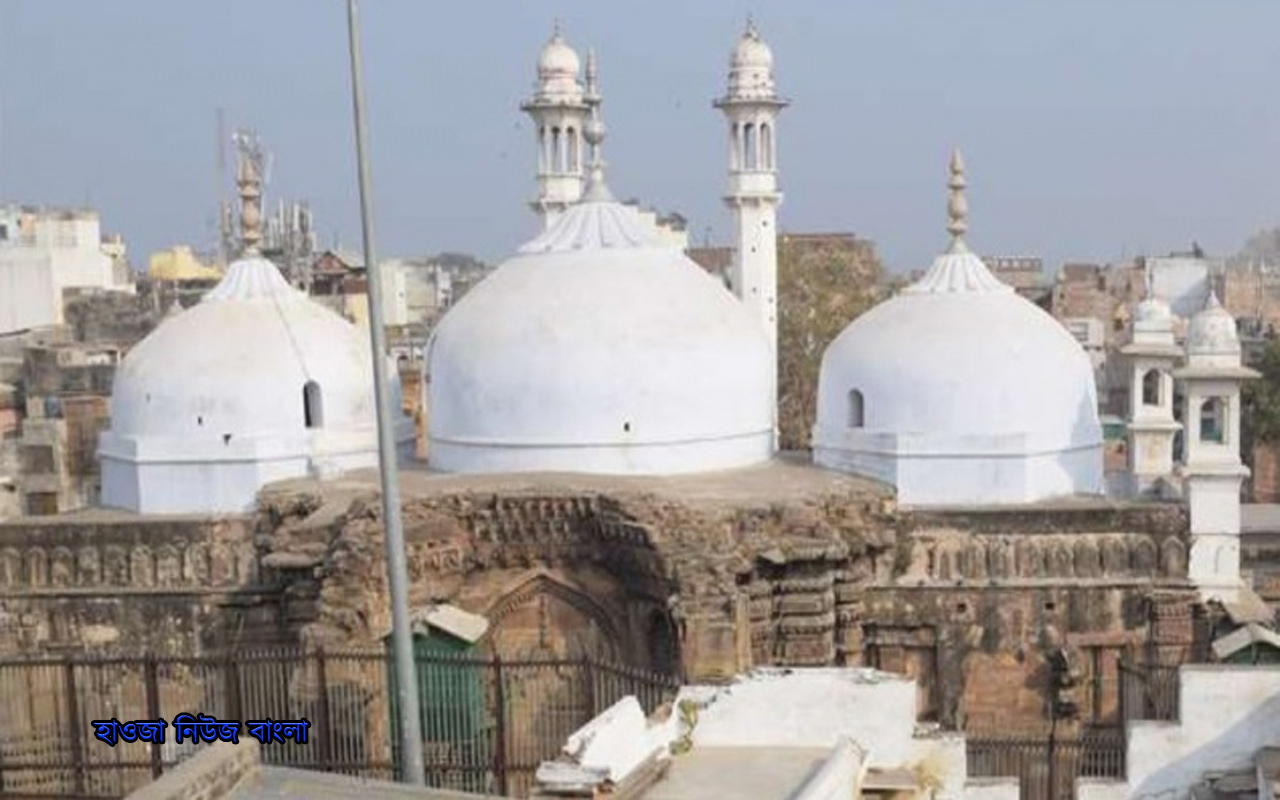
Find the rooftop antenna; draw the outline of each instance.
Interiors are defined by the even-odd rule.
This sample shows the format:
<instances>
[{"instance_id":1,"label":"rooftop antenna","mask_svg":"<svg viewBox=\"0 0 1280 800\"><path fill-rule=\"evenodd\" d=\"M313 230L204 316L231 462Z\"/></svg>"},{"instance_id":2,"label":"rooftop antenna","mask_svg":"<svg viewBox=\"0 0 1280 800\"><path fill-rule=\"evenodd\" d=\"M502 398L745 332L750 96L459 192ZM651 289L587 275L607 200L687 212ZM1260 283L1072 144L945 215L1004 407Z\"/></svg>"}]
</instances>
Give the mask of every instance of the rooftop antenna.
<instances>
[{"instance_id":1,"label":"rooftop antenna","mask_svg":"<svg viewBox=\"0 0 1280 800\"><path fill-rule=\"evenodd\" d=\"M380 479L387 565L391 599L392 632L400 729L400 751L403 756L403 782L419 786L426 784L418 689L409 617L407 562L402 529L398 469L392 422L392 404L386 375L388 359L383 321L382 288L374 247L372 196L361 72L360 39L356 0L347 0L351 79L364 255L368 285L368 306L378 430Z\"/></svg>"}]
</instances>

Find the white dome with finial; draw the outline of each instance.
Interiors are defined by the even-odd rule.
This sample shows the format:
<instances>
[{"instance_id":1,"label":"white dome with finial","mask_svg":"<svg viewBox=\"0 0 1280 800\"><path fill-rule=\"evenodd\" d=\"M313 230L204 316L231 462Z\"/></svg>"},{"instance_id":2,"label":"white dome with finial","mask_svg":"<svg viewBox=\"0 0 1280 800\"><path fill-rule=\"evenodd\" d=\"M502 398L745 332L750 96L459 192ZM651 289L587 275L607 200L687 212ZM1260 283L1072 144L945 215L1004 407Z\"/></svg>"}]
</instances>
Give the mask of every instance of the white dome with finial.
<instances>
[{"instance_id":1,"label":"white dome with finial","mask_svg":"<svg viewBox=\"0 0 1280 800\"><path fill-rule=\"evenodd\" d=\"M763 39L753 21L749 19L743 34L733 49L730 58L730 65L728 95L736 99L748 99L754 97L772 97L774 92L773 65L774 61L771 49Z\"/></svg>"},{"instance_id":2,"label":"white dome with finial","mask_svg":"<svg viewBox=\"0 0 1280 800\"><path fill-rule=\"evenodd\" d=\"M377 455L376 418L368 333L290 286L272 263L253 253L231 265L222 281L192 308L166 316L159 326L130 351L115 374L110 427L101 437L102 503L144 512L175 513L243 512L252 508L257 490L269 481L376 465ZM412 421L407 416L398 422L397 441L412 440ZM393 395L399 398L399 380L393 377Z\"/></svg>"},{"instance_id":3,"label":"white dome with finial","mask_svg":"<svg viewBox=\"0 0 1280 800\"><path fill-rule=\"evenodd\" d=\"M1164 347L1171 347L1175 345L1175 331L1176 319L1170 304L1154 294L1153 275L1149 264L1145 272L1145 298L1135 307L1132 319L1131 339L1133 345L1158 345Z\"/></svg>"},{"instance_id":4,"label":"white dome with finial","mask_svg":"<svg viewBox=\"0 0 1280 800\"><path fill-rule=\"evenodd\" d=\"M1241 345L1235 320L1219 301L1215 290L1211 291L1209 295L1204 309L1194 315L1189 323L1186 341L1188 356L1199 356L1201 362L1207 363L1215 357L1222 357L1234 363L1239 363L1241 352Z\"/></svg>"},{"instance_id":5,"label":"white dome with finial","mask_svg":"<svg viewBox=\"0 0 1280 800\"><path fill-rule=\"evenodd\" d=\"M580 98L582 88L578 79L580 71L580 59L576 52L564 39L557 23L552 37L543 48L538 59L539 95L572 95Z\"/></svg>"},{"instance_id":6,"label":"white dome with finial","mask_svg":"<svg viewBox=\"0 0 1280 800\"><path fill-rule=\"evenodd\" d=\"M595 104L588 139L593 151L590 181L582 199L464 296L439 322L428 349L430 463L435 469L466 473L553 471L606 474L675 474L738 467L768 460L772 446L770 350L762 327L724 286L674 247L667 245L633 207L616 202L604 184L600 145L604 132Z\"/></svg>"},{"instance_id":7,"label":"white dome with finial","mask_svg":"<svg viewBox=\"0 0 1280 800\"><path fill-rule=\"evenodd\" d=\"M1092 365L1082 348L1058 321L999 281L964 243L967 210L962 160L956 152L951 159L950 202L952 245L918 282L857 318L827 347L820 370L817 419L813 434L814 457L817 464L881 480L897 487L899 502L906 506L1011 504L1074 494L1099 494L1102 490L1102 439Z\"/></svg>"}]
</instances>

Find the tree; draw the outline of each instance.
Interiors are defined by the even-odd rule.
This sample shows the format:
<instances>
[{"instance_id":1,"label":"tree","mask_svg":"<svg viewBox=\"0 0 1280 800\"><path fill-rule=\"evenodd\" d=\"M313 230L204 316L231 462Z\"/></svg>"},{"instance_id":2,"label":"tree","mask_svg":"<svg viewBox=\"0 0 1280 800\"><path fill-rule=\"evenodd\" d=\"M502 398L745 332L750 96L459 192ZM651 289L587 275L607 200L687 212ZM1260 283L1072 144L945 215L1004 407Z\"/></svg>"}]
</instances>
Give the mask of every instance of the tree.
<instances>
[{"instance_id":1,"label":"tree","mask_svg":"<svg viewBox=\"0 0 1280 800\"><path fill-rule=\"evenodd\" d=\"M779 398L779 443L782 450L808 450L815 417L818 376L823 353L832 340L855 318L878 300L882 267L872 243L849 235L834 234L821 236L779 236L778 298Z\"/></svg>"},{"instance_id":2,"label":"tree","mask_svg":"<svg viewBox=\"0 0 1280 800\"><path fill-rule=\"evenodd\" d=\"M1280 340L1273 339L1265 345L1251 365L1262 374L1259 379L1245 383L1242 392L1242 430L1246 456L1251 456L1253 444L1268 444L1280 442Z\"/></svg>"}]
</instances>

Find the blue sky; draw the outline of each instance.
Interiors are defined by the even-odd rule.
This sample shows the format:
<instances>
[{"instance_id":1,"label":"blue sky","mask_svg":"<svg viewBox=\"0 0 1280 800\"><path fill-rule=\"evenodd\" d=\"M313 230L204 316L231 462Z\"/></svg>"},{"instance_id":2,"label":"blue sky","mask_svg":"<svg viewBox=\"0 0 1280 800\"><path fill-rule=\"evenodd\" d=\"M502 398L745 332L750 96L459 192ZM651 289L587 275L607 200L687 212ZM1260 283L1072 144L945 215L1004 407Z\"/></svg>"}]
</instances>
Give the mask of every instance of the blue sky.
<instances>
[{"instance_id":1,"label":"blue sky","mask_svg":"<svg viewBox=\"0 0 1280 800\"><path fill-rule=\"evenodd\" d=\"M723 90L728 53L750 12L776 53L778 86L793 101L778 128L783 231L849 230L874 239L887 263L898 270L922 267L944 246L946 157L953 143L964 149L970 178L971 244L985 253L1042 255L1053 266L1065 259L1107 259L1185 247L1193 237L1213 253L1232 253L1254 229L1280 222L1279 4L1273 0L828 0L591 2L362 0L379 250L390 256L459 249L497 260L534 233L532 132L518 105L532 87L535 60L557 17L572 45L599 50L611 188L691 218L697 238L727 239L732 222L720 203L725 163L723 121L709 102ZM151 250L174 243L211 244L215 180L215 109L223 107L229 127L254 126L275 156L270 197L310 198L326 242L336 235L355 246L359 235L343 0L0 0L0 201L95 205L109 228L127 236L136 264Z\"/></svg>"}]
</instances>

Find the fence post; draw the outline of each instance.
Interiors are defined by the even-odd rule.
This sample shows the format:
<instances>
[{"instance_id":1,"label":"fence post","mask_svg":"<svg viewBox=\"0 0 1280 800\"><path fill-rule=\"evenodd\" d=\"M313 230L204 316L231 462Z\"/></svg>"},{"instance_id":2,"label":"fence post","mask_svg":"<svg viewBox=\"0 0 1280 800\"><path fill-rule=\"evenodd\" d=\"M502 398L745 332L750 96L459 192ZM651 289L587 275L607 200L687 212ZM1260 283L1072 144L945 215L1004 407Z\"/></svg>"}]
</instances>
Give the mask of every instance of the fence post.
<instances>
[{"instance_id":1,"label":"fence post","mask_svg":"<svg viewBox=\"0 0 1280 800\"><path fill-rule=\"evenodd\" d=\"M243 722L240 679L238 662L234 659L230 650L224 652L222 664L224 679L224 687L227 698L227 709L230 719Z\"/></svg>"},{"instance_id":2,"label":"fence post","mask_svg":"<svg viewBox=\"0 0 1280 800\"><path fill-rule=\"evenodd\" d=\"M588 712L583 723L588 722L600 713L596 687L596 675L593 660L589 655L584 655L582 659L582 666L586 688L586 697Z\"/></svg>"},{"instance_id":3,"label":"fence post","mask_svg":"<svg viewBox=\"0 0 1280 800\"><path fill-rule=\"evenodd\" d=\"M501 657L495 652L493 664L495 687L495 732L494 765L495 778L497 783L496 792L501 796L507 796L506 721L506 710L504 681Z\"/></svg>"},{"instance_id":4,"label":"fence post","mask_svg":"<svg viewBox=\"0 0 1280 800\"><path fill-rule=\"evenodd\" d=\"M146 710L146 720L158 720L161 714L158 681L158 664L154 653L148 652L144 658L144 686ZM163 771L163 757L161 742L155 741L150 743L150 756L153 778L159 778Z\"/></svg>"},{"instance_id":5,"label":"fence post","mask_svg":"<svg viewBox=\"0 0 1280 800\"><path fill-rule=\"evenodd\" d=\"M81 736L81 726L80 713L75 678L75 660L69 659L64 665L64 689L67 699L68 727L73 765L75 792L79 794L85 794L85 771L83 743Z\"/></svg>"},{"instance_id":6,"label":"fence post","mask_svg":"<svg viewBox=\"0 0 1280 800\"><path fill-rule=\"evenodd\" d=\"M323 647L318 647L316 652L317 677L319 694L318 719L319 756L322 768L326 771L333 771L332 756L331 722L326 665Z\"/></svg>"}]
</instances>

